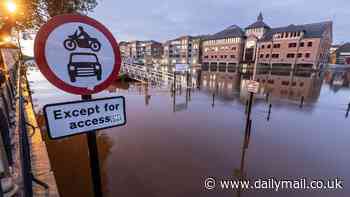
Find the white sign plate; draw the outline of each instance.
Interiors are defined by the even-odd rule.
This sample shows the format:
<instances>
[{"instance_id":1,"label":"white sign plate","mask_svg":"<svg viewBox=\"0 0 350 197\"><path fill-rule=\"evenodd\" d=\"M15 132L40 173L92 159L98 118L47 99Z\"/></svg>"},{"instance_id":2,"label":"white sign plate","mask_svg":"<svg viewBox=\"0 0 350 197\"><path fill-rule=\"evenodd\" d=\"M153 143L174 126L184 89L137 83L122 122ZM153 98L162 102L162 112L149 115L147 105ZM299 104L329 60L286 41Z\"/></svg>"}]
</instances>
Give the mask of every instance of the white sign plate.
<instances>
[{"instance_id":1,"label":"white sign plate","mask_svg":"<svg viewBox=\"0 0 350 197\"><path fill-rule=\"evenodd\" d=\"M251 80L249 82L248 80L247 86L248 92L257 93L259 89L259 83L255 81Z\"/></svg>"},{"instance_id":2,"label":"white sign plate","mask_svg":"<svg viewBox=\"0 0 350 197\"><path fill-rule=\"evenodd\" d=\"M57 139L70 136L97 130L125 125L126 123L125 98L121 96L113 97L90 100L80 101L67 102L63 103L49 104L44 106L44 113L48 132L51 139Z\"/></svg>"},{"instance_id":3,"label":"white sign plate","mask_svg":"<svg viewBox=\"0 0 350 197\"><path fill-rule=\"evenodd\" d=\"M176 64L175 67L175 71L179 72L183 72L188 70L189 66L188 64Z\"/></svg>"}]
</instances>

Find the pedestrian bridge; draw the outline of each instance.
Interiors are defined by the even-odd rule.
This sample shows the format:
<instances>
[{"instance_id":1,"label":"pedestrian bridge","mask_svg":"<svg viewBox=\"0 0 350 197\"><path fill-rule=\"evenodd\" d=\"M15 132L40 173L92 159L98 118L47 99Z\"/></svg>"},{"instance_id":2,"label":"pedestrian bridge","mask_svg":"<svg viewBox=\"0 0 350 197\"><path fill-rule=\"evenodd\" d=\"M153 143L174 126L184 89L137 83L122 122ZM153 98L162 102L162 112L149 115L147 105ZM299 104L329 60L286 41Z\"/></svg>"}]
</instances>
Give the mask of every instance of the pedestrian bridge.
<instances>
[{"instance_id":1,"label":"pedestrian bridge","mask_svg":"<svg viewBox=\"0 0 350 197\"><path fill-rule=\"evenodd\" d=\"M123 62L122 64L120 73L122 74L126 74L131 78L144 83L150 83L155 85L168 86L173 84L174 82L174 73L173 71L168 69L169 68L159 68L142 65L133 63ZM175 78L177 84L185 84L186 82L186 76L182 74L177 74Z\"/></svg>"}]
</instances>

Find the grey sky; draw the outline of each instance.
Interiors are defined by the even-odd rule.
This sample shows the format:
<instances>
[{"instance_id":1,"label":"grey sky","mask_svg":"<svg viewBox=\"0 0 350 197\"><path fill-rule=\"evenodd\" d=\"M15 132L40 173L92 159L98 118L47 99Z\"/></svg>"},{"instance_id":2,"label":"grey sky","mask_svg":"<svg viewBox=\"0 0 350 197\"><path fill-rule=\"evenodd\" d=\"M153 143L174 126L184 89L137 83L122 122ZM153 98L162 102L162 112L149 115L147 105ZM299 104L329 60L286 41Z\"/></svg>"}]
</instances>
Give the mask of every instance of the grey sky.
<instances>
[{"instance_id":1,"label":"grey sky","mask_svg":"<svg viewBox=\"0 0 350 197\"><path fill-rule=\"evenodd\" d=\"M349 0L246 0L145 0L99 0L99 5L90 16L94 17L109 27L119 41L124 40L139 40L152 39L162 41L175 38L182 35L193 35L214 33L223 29L233 24L237 24L243 28L255 21L259 12L262 10L266 23L273 27L282 26L290 24L300 24L332 20L334 34L333 39L335 43L346 41L350 41L350 4Z\"/></svg>"}]
</instances>

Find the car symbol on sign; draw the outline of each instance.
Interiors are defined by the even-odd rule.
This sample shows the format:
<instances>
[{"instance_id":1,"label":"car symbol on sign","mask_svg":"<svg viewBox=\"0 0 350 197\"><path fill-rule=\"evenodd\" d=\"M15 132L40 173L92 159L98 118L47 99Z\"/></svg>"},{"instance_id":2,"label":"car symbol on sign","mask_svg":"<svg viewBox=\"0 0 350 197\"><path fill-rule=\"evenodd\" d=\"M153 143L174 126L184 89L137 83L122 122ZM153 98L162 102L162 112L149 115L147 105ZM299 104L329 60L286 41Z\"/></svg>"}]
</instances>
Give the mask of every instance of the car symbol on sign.
<instances>
[{"instance_id":1,"label":"car symbol on sign","mask_svg":"<svg viewBox=\"0 0 350 197\"><path fill-rule=\"evenodd\" d=\"M97 80L99 81L101 80L102 70L101 65L97 57L94 53L71 53L70 56L68 66L68 71L71 82L76 82L76 78L79 77L87 77L96 76Z\"/></svg>"}]
</instances>

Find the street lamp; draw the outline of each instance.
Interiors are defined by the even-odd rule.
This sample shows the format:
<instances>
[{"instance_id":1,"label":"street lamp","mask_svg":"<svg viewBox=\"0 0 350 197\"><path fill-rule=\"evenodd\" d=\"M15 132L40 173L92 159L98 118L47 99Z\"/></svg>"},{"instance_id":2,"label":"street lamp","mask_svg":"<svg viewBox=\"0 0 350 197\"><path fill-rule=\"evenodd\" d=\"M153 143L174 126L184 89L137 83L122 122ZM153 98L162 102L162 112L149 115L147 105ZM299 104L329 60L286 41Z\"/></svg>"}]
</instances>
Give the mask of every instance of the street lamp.
<instances>
[{"instance_id":1,"label":"street lamp","mask_svg":"<svg viewBox=\"0 0 350 197\"><path fill-rule=\"evenodd\" d=\"M8 10L10 13L14 13L16 11L17 7L15 3L11 1L8 1L6 5Z\"/></svg>"}]
</instances>

